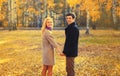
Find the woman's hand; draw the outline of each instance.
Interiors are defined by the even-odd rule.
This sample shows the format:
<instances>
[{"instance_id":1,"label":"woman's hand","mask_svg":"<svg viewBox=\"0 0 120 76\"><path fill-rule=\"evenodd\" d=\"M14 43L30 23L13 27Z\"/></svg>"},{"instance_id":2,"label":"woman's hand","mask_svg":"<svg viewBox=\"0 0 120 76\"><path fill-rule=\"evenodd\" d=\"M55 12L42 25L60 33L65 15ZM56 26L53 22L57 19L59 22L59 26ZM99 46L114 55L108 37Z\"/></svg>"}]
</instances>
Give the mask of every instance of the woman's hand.
<instances>
[{"instance_id":1,"label":"woman's hand","mask_svg":"<svg viewBox=\"0 0 120 76\"><path fill-rule=\"evenodd\" d=\"M65 54L64 53L60 53L60 56L65 56Z\"/></svg>"}]
</instances>

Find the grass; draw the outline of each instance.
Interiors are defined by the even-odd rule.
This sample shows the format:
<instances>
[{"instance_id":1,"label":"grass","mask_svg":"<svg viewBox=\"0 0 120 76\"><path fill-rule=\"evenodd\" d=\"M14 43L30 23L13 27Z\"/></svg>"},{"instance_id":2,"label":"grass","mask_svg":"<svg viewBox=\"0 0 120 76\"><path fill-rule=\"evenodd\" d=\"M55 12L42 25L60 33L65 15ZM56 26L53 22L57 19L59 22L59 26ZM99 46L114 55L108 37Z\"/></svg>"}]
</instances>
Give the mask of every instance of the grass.
<instances>
[{"instance_id":1,"label":"grass","mask_svg":"<svg viewBox=\"0 0 120 76\"><path fill-rule=\"evenodd\" d=\"M86 31L82 30L80 31L79 48L79 56L76 58L75 62L75 66L76 76L120 76L120 54L119 56L120 50L120 31L110 30L97 30L93 31L93 30L90 31L90 35L85 35L84 32ZM39 30L19 30L15 31L0 31L0 76L40 76L42 68L41 59L41 31ZM66 76L65 67L65 57L62 57L55 53L56 61L56 63L53 70L53 76ZM60 30L54 30L53 34L54 34L56 41L59 43L61 47L63 47L65 39L64 31Z\"/></svg>"}]
</instances>

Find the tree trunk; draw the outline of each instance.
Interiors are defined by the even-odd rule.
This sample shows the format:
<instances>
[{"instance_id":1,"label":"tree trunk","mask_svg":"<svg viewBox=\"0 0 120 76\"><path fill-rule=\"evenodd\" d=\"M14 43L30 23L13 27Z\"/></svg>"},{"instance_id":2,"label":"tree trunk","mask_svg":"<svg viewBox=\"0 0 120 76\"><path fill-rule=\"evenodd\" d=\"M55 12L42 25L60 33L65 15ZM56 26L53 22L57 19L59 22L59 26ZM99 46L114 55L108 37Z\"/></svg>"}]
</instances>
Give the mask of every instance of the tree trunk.
<instances>
[{"instance_id":1,"label":"tree trunk","mask_svg":"<svg viewBox=\"0 0 120 76\"><path fill-rule=\"evenodd\" d=\"M113 7L112 8L112 13L114 25L115 29L119 28L117 26L117 22L116 13L116 9L115 11L116 7L116 0L112 0Z\"/></svg>"},{"instance_id":2,"label":"tree trunk","mask_svg":"<svg viewBox=\"0 0 120 76\"><path fill-rule=\"evenodd\" d=\"M16 30L16 18L17 20L16 15L16 0L11 0L11 9L12 7L11 11L11 15L12 25L12 29L15 30Z\"/></svg>"},{"instance_id":3,"label":"tree trunk","mask_svg":"<svg viewBox=\"0 0 120 76\"><path fill-rule=\"evenodd\" d=\"M89 34L89 25L90 19L90 15L88 10L86 10L87 14L87 22L86 20L87 24L86 26L86 30L85 34Z\"/></svg>"},{"instance_id":4,"label":"tree trunk","mask_svg":"<svg viewBox=\"0 0 120 76\"><path fill-rule=\"evenodd\" d=\"M44 0L44 18L47 17L47 2L48 1Z\"/></svg>"},{"instance_id":5,"label":"tree trunk","mask_svg":"<svg viewBox=\"0 0 120 76\"><path fill-rule=\"evenodd\" d=\"M10 32L11 30L11 0L8 0L8 12L9 10L8 15L8 28Z\"/></svg>"}]
</instances>

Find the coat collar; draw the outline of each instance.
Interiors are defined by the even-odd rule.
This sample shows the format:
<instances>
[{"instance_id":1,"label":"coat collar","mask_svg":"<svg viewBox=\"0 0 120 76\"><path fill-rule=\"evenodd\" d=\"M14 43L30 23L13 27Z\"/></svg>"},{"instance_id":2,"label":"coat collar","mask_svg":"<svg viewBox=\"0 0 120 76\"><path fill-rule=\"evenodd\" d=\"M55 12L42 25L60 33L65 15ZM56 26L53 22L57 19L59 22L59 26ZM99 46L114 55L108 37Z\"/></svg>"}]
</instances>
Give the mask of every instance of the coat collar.
<instances>
[{"instance_id":1,"label":"coat collar","mask_svg":"<svg viewBox=\"0 0 120 76\"><path fill-rule=\"evenodd\" d=\"M67 25L66 29L72 27L76 25L76 23L74 22L72 23L68 25Z\"/></svg>"},{"instance_id":2,"label":"coat collar","mask_svg":"<svg viewBox=\"0 0 120 76\"><path fill-rule=\"evenodd\" d=\"M77 23L74 22L70 24L67 26L75 25Z\"/></svg>"}]
</instances>

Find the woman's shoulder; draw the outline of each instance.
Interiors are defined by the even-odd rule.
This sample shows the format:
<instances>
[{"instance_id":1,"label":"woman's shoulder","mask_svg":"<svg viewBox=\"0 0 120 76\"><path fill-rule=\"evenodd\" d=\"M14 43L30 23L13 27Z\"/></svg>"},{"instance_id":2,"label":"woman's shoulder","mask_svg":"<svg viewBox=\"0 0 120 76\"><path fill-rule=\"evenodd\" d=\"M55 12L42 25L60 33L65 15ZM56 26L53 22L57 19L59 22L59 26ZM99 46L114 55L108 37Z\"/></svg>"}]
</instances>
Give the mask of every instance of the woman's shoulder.
<instances>
[{"instance_id":1,"label":"woman's shoulder","mask_svg":"<svg viewBox=\"0 0 120 76\"><path fill-rule=\"evenodd\" d=\"M44 34L52 34L52 31L45 29Z\"/></svg>"}]
</instances>

